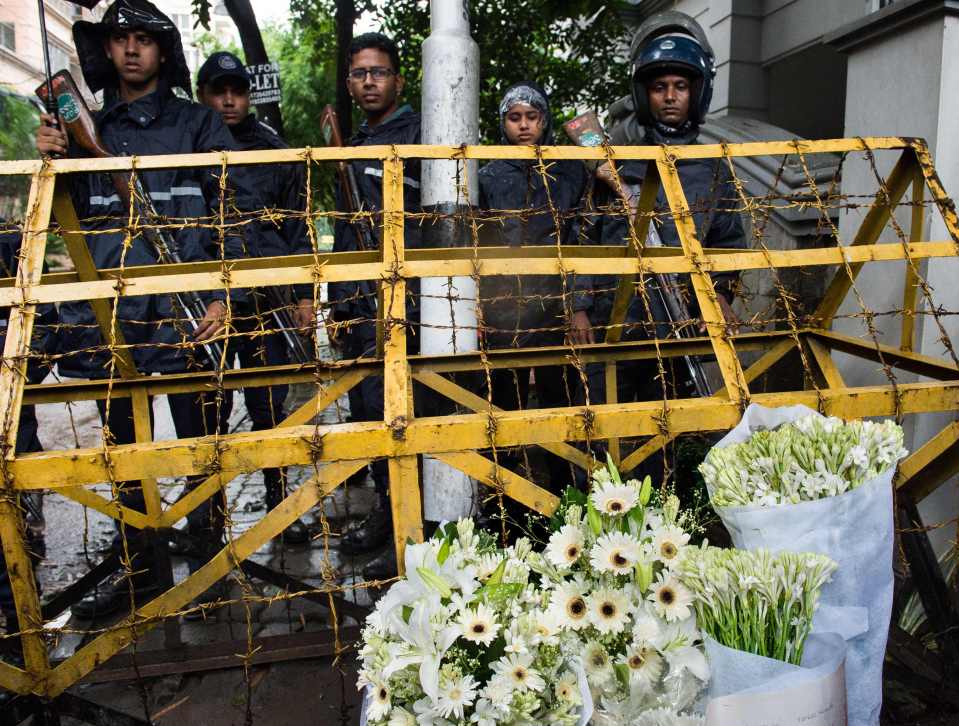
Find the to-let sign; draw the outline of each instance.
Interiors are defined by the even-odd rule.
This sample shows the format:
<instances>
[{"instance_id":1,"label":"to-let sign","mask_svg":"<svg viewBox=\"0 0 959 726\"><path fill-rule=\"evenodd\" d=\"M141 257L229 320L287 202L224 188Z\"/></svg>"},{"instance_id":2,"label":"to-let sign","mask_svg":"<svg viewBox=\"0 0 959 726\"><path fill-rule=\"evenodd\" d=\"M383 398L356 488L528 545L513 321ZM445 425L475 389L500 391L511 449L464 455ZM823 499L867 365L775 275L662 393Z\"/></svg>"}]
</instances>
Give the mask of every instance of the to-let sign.
<instances>
[{"instance_id":1,"label":"to-let sign","mask_svg":"<svg viewBox=\"0 0 959 726\"><path fill-rule=\"evenodd\" d=\"M280 64L274 61L268 63L251 65L247 66L247 70L251 77L250 98L250 104L257 105L281 102Z\"/></svg>"}]
</instances>

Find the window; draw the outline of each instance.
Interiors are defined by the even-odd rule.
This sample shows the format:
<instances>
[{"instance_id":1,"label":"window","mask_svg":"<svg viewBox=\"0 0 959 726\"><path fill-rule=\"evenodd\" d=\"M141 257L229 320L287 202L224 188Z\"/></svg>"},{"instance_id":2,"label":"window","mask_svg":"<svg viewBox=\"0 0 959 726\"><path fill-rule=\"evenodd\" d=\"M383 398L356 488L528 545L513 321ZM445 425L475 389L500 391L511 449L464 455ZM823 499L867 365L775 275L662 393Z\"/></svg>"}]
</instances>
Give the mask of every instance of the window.
<instances>
[{"instance_id":1,"label":"window","mask_svg":"<svg viewBox=\"0 0 959 726\"><path fill-rule=\"evenodd\" d=\"M65 17L69 18L80 17L82 14L82 10L79 6L65 0L46 0L45 5L50 8L54 9Z\"/></svg>"},{"instance_id":2,"label":"window","mask_svg":"<svg viewBox=\"0 0 959 726\"><path fill-rule=\"evenodd\" d=\"M192 29L191 15L187 14L173 14L172 19L179 30L184 31L188 31Z\"/></svg>"},{"instance_id":3,"label":"window","mask_svg":"<svg viewBox=\"0 0 959 726\"><path fill-rule=\"evenodd\" d=\"M8 50L12 52L16 52L15 33L15 25L12 23L8 23L0 23L0 48Z\"/></svg>"},{"instance_id":4,"label":"window","mask_svg":"<svg viewBox=\"0 0 959 726\"><path fill-rule=\"evenodd\" d=\"M48 47L52 72L56 72L62 69L66 69L70 68L71 62L70 53L62 47L53 43L48 43Z\"/></svg>"},{"instance_id":5,"label":"window","mask_svg":"<svg viewBox=\"0 0 959 726\"><path fill-rule=\"evenodd\" d=\"M893 4L896 0L866 0L866 7L867 13L877 12L878 11Z\"/></svg>"}]
</instances>

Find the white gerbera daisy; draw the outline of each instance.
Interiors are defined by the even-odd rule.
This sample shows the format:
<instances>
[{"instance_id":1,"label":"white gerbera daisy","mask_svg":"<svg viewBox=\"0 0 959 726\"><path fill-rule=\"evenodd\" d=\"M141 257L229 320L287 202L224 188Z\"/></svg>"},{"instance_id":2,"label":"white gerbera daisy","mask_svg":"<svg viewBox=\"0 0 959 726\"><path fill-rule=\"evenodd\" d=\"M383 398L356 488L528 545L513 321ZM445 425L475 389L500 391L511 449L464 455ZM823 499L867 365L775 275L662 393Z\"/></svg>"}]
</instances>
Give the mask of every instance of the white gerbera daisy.
<instances>
[{"instance_id":1,"label":"white gerbera daisy","mask_svg":"<svg viewBox=\"0 0 959 726\"><path fill-rule=\"evenodd\" d=\"M594 506L601 514L612 516L620 516L626 514L638 503L639 493L637 489L628 485L617 485L611 483L594 489L590 497Z\"/></svg>"},{"instance_id":2,"label":"white gerbera daisy","mask_svg":"<svg viewBox=\"0 0 959 726\"><path fill-rule=\"evenodd\" d=\"M599 684L603 683L610 675L612 671L612 665L610 657L608 653L602 644L596 641L588 641L584 650L583 661L584 668L586 672L590 677L590 681Z\"/></svg>"},{"instance_id":3,"label":"white gerbera daisy","mask_svg":"<svg viewBox=\"0 0 959 726\"><path fill-rule=\"evenodd\" d=\"M401 707L397 707L392 710L388 724L388 726L418 726L416 718L414 714Z\"/></svg>"},{"instance_id":4,"label":"white gerbera daisy","mask_svg":"<svg viewBox=\"0 0 959 726\"><path fill-rule=\"evenodd\" d=\"M648 610L652 606L647 603L641 603L634 612L634 618L633 637L635 642L642 643L657 643L663 635L665 624L661 618Z\"/></svg>"},{"instance_id":5,"label":"white gerbera daisy","mask_svg":"<svg viewBox=\"0 0 959 726\"><path fill-rule=\"evenodd\" d=\"M576 526L567 524L551 535L545 551L546 559L556 567L565 568L572 566L582 554L584 545L584 536L582 530Z\"/></svg>"},{"instance_id":6,"label":"white gerbera daisy","mask_svg":"<svg viewBox=\"0 0 959 726\"><path fill-rule=\"evenodd\" d=\"M462 612L459 621L462 631L462 637L471 642L489 645L494 640L500 627L496 620L494 611L485 604L479 604L475 610L466 610Z\"/></svg>"},{"instance_id":7,"label":"white gerbera daisy","mask_svg":"<svg viewBox=\"0 0 959 726\"><path fill-rule=\"evenodd\" d=\"M367 716L369 720L376 721L384 719L390 713L391 707L391 693L385 681L372 681L370 689L371 694L367 710Z\"/></svg>"},{"instance_id":8,"label":"white gerbera daisy","mask_svg":"<svg viewBox=\"0 0 959 726\"><path fill-rule=\"evenodd\" d=\"M556 610L550 608L544 611L540 610L534 612L532 620L534 633L541 640L539 642L548 641L558 634L561 628L560 615Z\"/></svg>"},{"instance_id":9,"label":"white gerbera daisy","mask_svg":"<svg viewBox=\"0 0 959 726\"><path fill-rule=\"evenodd\" d=\"M626 597L619 589L603 588L593 592L588 598L589 614L591 624L602 633L617 633L622 631L628 621L628 609L629 605Z\"/></svg>"},{"instance_id":10,"label":"white gerbera daisy","mask_svg":"<svg viewBox=\"0 0 959 726\"><path fill-rule=\"evenodd\" d=\"M667 567L671 569L678 563L679 556L683 548L689 541L690 535L675 525L666 525L653 532L652 554L655 559L661 562Z\"/></svg>"},{"instance_id":11,"label":"white gerbera daisy","mask_svg":"<svg viewBox=\"0 0 959 726\"><path fill-rule=\"evenodd\" d=\"M486 700L490 703L493 709L497 709L503 711L507 710L512 700L514 689L510 679L503 677L494 677L488 682L481 695Z\"/></svg>"},{"instance_id":12,"label":"white gerbera daisy","mask_svg":"<svg viewBox=\"0 0 959 726\"><path fill-rule=\"evenodd\" d=\"M567 672L562 675L557 681L554 686L554 692L558 700L562 702L577 705L581 700L577 678L574 674Z\"/></svg>"},{"instance_id":13,"label":"white gerbera daisy","mask_svg":"<svg viewBox=\"0 0 959 726\"><path fill-rule=\"evenodd\" d=\"M690 608L693 598L689 590L670 574L664 571L659 574L657 582L653 586L652 591L648 597L656 612L668 622L685 619L690 616Z\"/></svg>"},{"instance_id":14,"label":"white gerbera daisy","mask_svg":"<svg viewBox=\"0 0 959 726\"><path fill-rule=\"evenodd\" d=\"M631 682L648 686L658 681L664 671L664 659L651 644L641 644L633 643L625 652L620 661L629 668Z\"/></svg>"},{"instance_id":15,"label":"white gerbera daisy","mask_svg":"<svg viewBox=\"0 0 959 726\"><path fill-rule=\"evenodd\" d=\"M442 681L440 686L437 710L443 717L448 719L454 716L458 719L464 718L464 708L471 705L475 700L478 684L470 674L458 679L452 678Z\"/></svg>"},{"instance_id":16,"label":"white gerbera daisy","mask_svg":"<svg viewBox=\"0 0 959 726\"><path fill-rule=\"evenodd\" d=\"M666 707L662 707L644 711L634 723L634 726L704 726L705 722L704 718L696 715L678 714L671 708Z\"/></svg>"},{"instance_id":17,"label":"white gerbera daisy","mask_svg":"<svg viewBox=\"0 0 959 726\"><path fill-rule=\"evenodd\" d=\"M640 542L632 536L619 532L612 532L599 538L591 549L590 556L590 564L600 572L610 572L620 575L631 574L642 554L642 547Z\"/></svg>"},{"instance_id":18,"label":"white gerbera daisy","mask_svg":"<svg viewBox=\"0 0 959 726\"><path fill-rule=\"evenodd\" d=\"M511 654L500 659L492 665L493 672L504 679L511 685L513 690L524 692L528 690L540 692L545 688L545 681L537 670L532 667L533 656L529 654Z\"/></svg>"},{"instance_id":19,"label":"white gerbera daisy","mask_svg":"<svg viewBox=\"0 0 959 726\"><path fill-rule=\"evenodd\" d=\"M576 631L581 629L589 624L589 612L583 587L577 581L568 581L556 588L551 594L550 609L555 612L561 627Z\"/></svg>"}]
</instances>

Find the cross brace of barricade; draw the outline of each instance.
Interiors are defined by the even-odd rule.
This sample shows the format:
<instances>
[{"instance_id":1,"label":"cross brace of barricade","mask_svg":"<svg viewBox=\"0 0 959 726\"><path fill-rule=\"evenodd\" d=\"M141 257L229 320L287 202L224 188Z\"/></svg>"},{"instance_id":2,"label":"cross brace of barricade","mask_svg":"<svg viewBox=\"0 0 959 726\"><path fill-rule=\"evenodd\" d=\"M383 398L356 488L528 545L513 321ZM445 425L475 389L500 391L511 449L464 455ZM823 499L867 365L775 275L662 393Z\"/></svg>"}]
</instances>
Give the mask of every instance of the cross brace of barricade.
<instances>
[{"instance_id":1,"label":"cross brace of barricade","mask_svg":"<svg viewBox=\"0 0 959 726\"><path fill-rule=\"evenodd\" d=\"M371 460L388 459L395 545L401 562L405 543L423 536L418 456L429 454L532 509L549 515L559 503L556 495L495 461L495 450L519 445L536 445L584 469L594 464L582 442L605 439L622 469L631 470L678 435L732 428L750 400L769 406L800 404L845 418L959 411L959 363L913 352L914 322L920 303L940 322L919 264L959 255L959 218L936 175L925 143L916 139L870 138L679 147L380 147L283 150L141 158L0 162L0 174L30 175L32 179L18 277L0 282L0 304L11 308L0 382L3 445L0 532L21 625L24 668L0 662L0 687L55 698L225 576ZM362 158L383 161L383 250L97 270L94 266L63 180L70 173L247 164L318 163ZM24 525L17 495L28 490L48 490L146 531L167 529L243 472L295 465L312 467L314 475L248 530L233 539L201 569L142 606L58 664L50 663L40 600L23 535ZM355 280L381 280L382 357L247 369L148 376L139 375L114 321L116 303L123 296ZM627 246L407 249L404 243L403 166L410 159L503 159L534 159L545 172L552 161L641 159L650 161ZM853 240L817 249L773 250L765 246L735 251L703 248L675 165L683 158L721 159L730 165L747 156L790 156L802 163L812 154L873 153L896 150L900 158L873 198ZM493 350L444 356L407 354L407 280L426 276L616 274L620 279L604 344ZM272 430L153 442L148 401L154 395L297 382L314 384L313 397ZM88 299L114 356L116 373L111 379L26 385L25 372L37 305ZM786 304L787 327L763 332L732 332L726 324L709 274L727 271L833 268L837 269L814 316L800 320ZM606 404L506 412L443 374L569 363L605 363L608 397ZM20 405L131 398L138 443L14 455ZM697 338L621 341L619 333L638 279L661 273L688 274L706 332ZM831 331L832 323L865 264L905 262L901 341L898 347ZM648 359L661 361L697 355L716 360L723 387L709 397L626 403L615 402L617 361ZM959 470L959 425L954 421L902 463L896 484L918 501ZM312 421L370 374L384 376L384 420L322 425ZM751 385L783 361L798 354L808 375L805 389L771 393L751 391ZM661 186L683 247L649 249L643 243ZM885 386L847 386L831 354L835 351L877 363L890 377ZM91 484L137 479L143 483L146 507L142 513L94 492ZM413 415L413 381L458 404L455 415L422 418ZM51 219L55 217L75 267L72 272L42 272ZM179 501L164 508L157 479L199 475L208 478ZM928 192L949 230L950 240L923 241L924 194ZM911 229L899 230L894 213L912 187ZM617 441L627 437L648 437L643 445L621 458ZM896 225L900 243L877 243L889 224ZM906 371L928 380L899 383L892 371ZM826 206L810 175L813 200L801 204ZM755 361L743 367L742 353L756 353ZM739 186L746 212L751 203Z\"/></svg>"}]
</instances>

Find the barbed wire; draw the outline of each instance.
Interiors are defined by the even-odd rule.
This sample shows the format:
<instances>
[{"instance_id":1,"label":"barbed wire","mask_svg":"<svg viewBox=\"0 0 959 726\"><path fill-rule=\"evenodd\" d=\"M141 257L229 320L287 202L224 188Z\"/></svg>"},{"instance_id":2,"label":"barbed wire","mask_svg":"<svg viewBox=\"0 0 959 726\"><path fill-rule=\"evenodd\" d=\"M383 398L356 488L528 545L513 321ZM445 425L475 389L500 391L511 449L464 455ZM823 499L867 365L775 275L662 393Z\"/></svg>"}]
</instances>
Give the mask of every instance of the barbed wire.
<instances>
[{"instance_id":1,"label":"barbed wire","mask_svg":"<svg viewBox=\"0 0 959 726\"><path fill-rule=\"evenodd\" d=\"M896 420L904 419L903 386L893 323L907 318L934 325L936 341L946 370L959 365L947 325L958 312L942 305L911 244L920 241L896 217L930 217L949 200L904 197L884 178L876 152L863 139L860 150L837 156L833 177L821 188L799 143L790 157L780 156L773 181L760 192L751 187L727 144L712 165L706 186L686 189L688 207L672 210L662 195L628 189L612 147L604 148L609 182L590 177L583 198L566 208L556 195L559 166L540 152L525 163L531 185L546 201L508 210L465 205L459 212L404 210L405 246L385 230L388 213L367 210L350 213L317 208L311 181L322 163L305 150L303 209L237 209L227 157L213 170L218 193L207 216L191 218L142 217L132 206L124 218L90 215L75 230L54 219L43 223L51 241L82 233L89 249L116 244L120 250L108 320L46 320L35 309L31 350L6 349L2 367L22 375L32 370L49 382L29 385L26 397L65 385L64 371L78 360L102 361L89 375L100 382L101 429L96 450L106 475L107 497L74 499L81 564L92 567L106 512L117 524L116 545L127 604L111 622L23 623L0 639L15 646L33 635L50 646L76 635L85 643L119 634L127 637L141 705L148 721L157 707L136 659L150 649L141 635L150 627L190 618L224 617L242 627L243 652L237 654L246 686L245 721L254 722L252 680L262 611L282 605L289 634L307 629L301 604L325 599L336 659L351 654L352 643L339 637L344 622L357 623L358 613L343 604L370 603L390 582L358 578L366 558L340 553L339 544L366 488L347 476L338 495L328 493L325 439L336 425L351 425L342 376L382 363L383 349L349 345L340 354L329 344L328 332L341 344L377 329L385 346L405 331L407 375L413 375L407 420L378 422L401 441L415 416L482 415L485 444L475 450L490 467L479 491L479 520L505 543L521 534L542 537L542 527L509 497L520 478L557 498L565 485L585 488L589 468L608 453L629 472L654 473L663 487L687 497L698 483L679 479L678 443L693 436L676 426L674 400L693 397L684 361L692 357L705 364L713 399L747 403L751 392L813 390L819 411L828 413L834 384L816 348L829 342L808 336L827 322L862 340L877 379L892 390ZM281 469L282 502L270 510L272 531L303 509L297 491L312 488L314 523L303 576L303 556L263 530L252 536L233 481L247 488L264 456L234 471L234 437L227 424L238 394L228 377L240 345L253 346L269 371L262 383L276 387L289 372L313 365L308 383L297 383L285 406L267 394L269 415L278 427L286 417L309 429L307 462ZM150 317L130 319L128 285L136 276L134 254L150 231L171 235L202 233L219 274L224 310L219 361L209 361L182 308L169 292L145 295ZM147 444L156 434L146 384L135 393L122 379L130 359L139 367L137 384L193 372L203 383L180 388L195 401L196 422L213 453L197 459L190 476L156 478L147 466L130 482L123 462L136 445L120 439L111 420L130 409L136 444ZM788 244L839 247L862 214L890 206L888 225L919 295L917 307L889 303L858 280L859 264L842 253L839 264L777 268L774 252ZM296 294L277 302L236 286L233 242L239 236L248 255L258 234L291 221L303 222L312 256L309 325L278 323L277 319L297 320ZM451 221L465 234L477 321L424 321L423 302L439 299L454 312L460 293L425 294L404 263L423 229ZM155 553L166 547L163 514L176 505L191 513L209 511L202 528L191 521L186 531L212 549L199 558L198 574L226 568L226 590L157 612L145 612L137 584L145 579L183 586L178 567L161 576ZM709 286L696 291L690 273L676 273L675 289L641 263L633 275L576 273L590 245L598 258L614 256L597 229L617 223L624 257L642 261L653 254L646 229L673 236L690 219L706 254L676 251ZM324 271L338 256L322 246L319 228L370 225L378 243L391 239L394 264L366 287L331 301ZM478 351L449 359L445 396L414 375L425 330L479 335ZM568 439L543 445L504 443L501 424L510 410L565 409ZM718 217L742 220L741 242L729 249L757 251L764 260L717 289L712 265L725 253L709 247L711 226ZM550 250L551 273L497 275L498 288L484 269L487 248L525 243ZM654 435L610 436L597 417L631 403L655 403ZM29 548L27 492L34 484L18 480L7 455L2 462L2 501L15 508L21 542ZM72 401L58 404L65 434L52 448L80 449L91 436L91 417L81 420ZM726 391L727 379L715 363L718 342L742 347L734 364L741 368L740 390ZM268 362L266 347L299 335L309 361ZM270 565L278 564L280 577L264 581L241 564L272 539ZM755 375L750 366L781 341L792 342L776 370L768 365ZM664 321L656 301L675 291L689 317ZM831 279L848 288L844 307L823 311L820 306ZM704 300L722 310L722 297L738 319L710 323L698 307ZM477 198L464 155L457 160L460 199ZM661 167L683 182L692 162L665 152ZM790 212L805 215L804 234L791 236L777 219ZM849 189L851 164L866 171L874 190ZM25 219L8 221L0 233L21 234L37 216L24 205ZM173 354L176 370L153 371L143 362L158 354ZM800 169L803 189L783 189L787 161ZM595 344L579 343L579 312L586 312ZM132 160L127 192L135 199L143 177ZM957 525L950 517L908 531L929 532ZM704 419L700 433L708 446L717 427ZM399 289L406 310L401 319L392 314ZM657 200L653 208L636 209L644 193ZM70 490L53 487L43 497L70 496ZM344 506L338 517L326 511L334 499ZM30 313L31 301L22 298L13 307ZM334 318L333 308L352 310L348 317ZM28 250L18 249L18 263L26 264ZM531 240L527 230L546 230Z\"/></svg>"}]
</instances>

